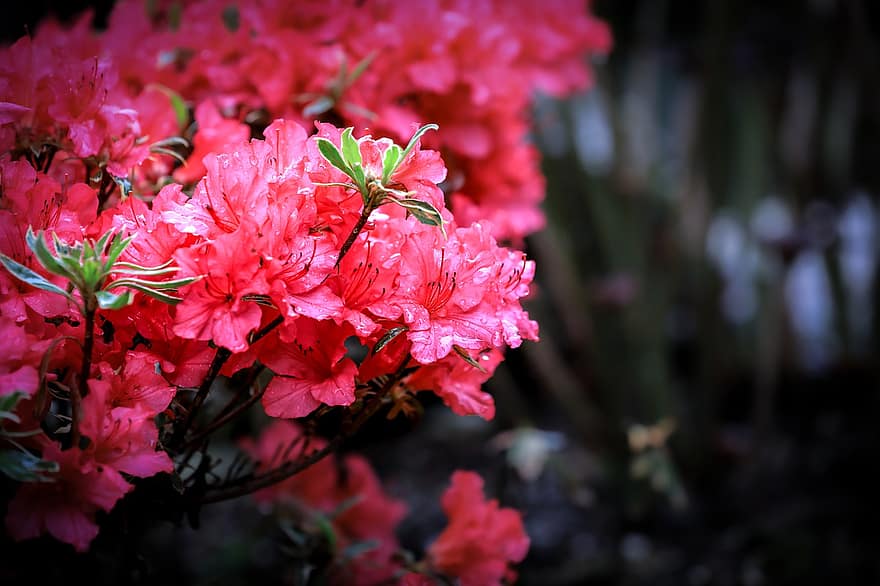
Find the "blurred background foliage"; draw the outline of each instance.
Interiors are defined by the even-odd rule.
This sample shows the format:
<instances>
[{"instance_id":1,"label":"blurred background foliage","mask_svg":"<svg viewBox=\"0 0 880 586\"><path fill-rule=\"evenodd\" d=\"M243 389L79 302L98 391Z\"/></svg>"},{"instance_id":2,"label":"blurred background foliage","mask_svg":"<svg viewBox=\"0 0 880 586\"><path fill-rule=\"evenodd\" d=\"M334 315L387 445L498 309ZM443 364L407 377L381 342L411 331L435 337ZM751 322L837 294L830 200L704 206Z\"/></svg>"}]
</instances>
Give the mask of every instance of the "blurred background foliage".
<instances>
[{"instance_id":1,"label":"blurred background foliage","mask_svg":"<svg viewBox=\"0 0 880 586\"><path fill-rule=\"evenodd\" d=\"M491 383L509 421L549 430L547 471L531 483L551 485L574 513L559 516L556 526L529 515L535 547L522 579L529 584L815 584L878 583L876 482L869 473L877 451L877 362L880 327L876 306L880 117L878 94L878 6L875 2L816 0L798 2L622 0L593 3L595 12L610 21L617 41L611 56L597 67L596 89L562 103L540 99L535 110L535 139L545 156L547 229L529 239L527 248L539 265L539 287L529 309L542 325L542 341L517 351Z\"/></svg>"},{"instance_id":2,"label":"blurred background foliage","mask_svg":"<svg viewBox=\"0 0 880 586\"><path fill-rule=\"evenodd\" d=\"M594 0L592 10L611 23L617 44L605 62L596 64L596 88L566 101L537 98L534 141L541 148L547 181L547 227L524 244L538 264L538 284L528 309L542 325L541 342L512 351L489 385L499 408L494 422L457 417L429 396L420 422L374 422L362 443L392 493L409 502L411 514L401 527L402 544L418 552L445 524L437 499L454 468L471 468L486 474L488 492L523 511L533 547L520 569L520 584L544 586L586 584L729 586L880 583L878 484L871 472L878 450L880 314L877 310L878 194L880 190L880 4L866 0L716 0ZM276 569L286 563L267 536L267 519L239 502L206 510L201 530L159 528L140 553L154 578L170 581L185 575L192 584L282 581ZM63 17L78 12L84 3L29 2L31 25L51 7ZM98 3L98 21L111 3ZM6 29L9 41L22 31Z\"/></svg>"}]
</instances>

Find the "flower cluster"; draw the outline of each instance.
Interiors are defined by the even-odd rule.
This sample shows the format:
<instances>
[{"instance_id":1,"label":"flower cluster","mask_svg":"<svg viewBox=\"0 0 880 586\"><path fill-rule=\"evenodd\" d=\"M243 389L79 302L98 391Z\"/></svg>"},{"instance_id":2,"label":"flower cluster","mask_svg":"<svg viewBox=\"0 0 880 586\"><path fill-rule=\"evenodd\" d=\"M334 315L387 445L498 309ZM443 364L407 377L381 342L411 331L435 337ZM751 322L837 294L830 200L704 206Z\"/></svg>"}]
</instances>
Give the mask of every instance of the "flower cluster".
<instances>
[{"instance_id":1,"label":"flower cluster","mask_svg":"<svg viewBox=\"0 0 880 586\"><path fill-rule=\"evenodd\" d=\"M350 455L335 465L326 457L380 409L391 417L419 412L416 392L433 392L457 414L494 418L494 401L481 387L503 358L504 350L538 338L538 328L522 307L536 269L523 253L507 246L540 226L541 179L534 150L524 140L530 94L535 88L560 95L589 83L585 54L608 49L608 31L576 2L549 1L534 9L529 2L328 2L231 4L214 0L146 3L123 0L113 9L107 29L95 35L88 14L68 29L50 21L0 53L0 398L0 469L19 484L6 512L6 530L17 541L48 533L82 551L89 549L103 517L145 477L165 475L191 516L200 505L251 492L260 500L285 503L294 542L317 526L332 538L333 578L340 583L421 580L432 573L458 577L465 583L490 584L513 577L507 564L521 561L529 545L518 514L484 501L479 477L457 473L443 503L451 521L421 566L402 562L393 532L404 506L385 495L366 460ZM205 438L256 403L275 421L258 441L243 442L256 467L218 482ZM230 402L207 419L201 408L223 380L234 391ZM335 439L317 438L313 425L329 418L340 423Z\"/></svg>"},{"instance_id":2,"label":"flower cluster","mask_svg":"<svg viewBox=\"0 0 880 586\"><path fill-rule=\"evenodd\" d=\"M280 0L235 4L219 0L151 2L148 19L141 0L120 1L111 15L107 32L96 40L81 26L68 33L83 61L100 52L117 60L121 84L138 90L160 87L169 88L196 106L196 151L190 159L190 169L174 176L179 180L197 180L201 157L210 146L221 147L238 125L283 118L309 126L317 118L401 142L409 139L414 125L435 121L442 130L427 143L442 154L451 171L443 187L454 214L464 226L478 220L491 220L494 236L515 242L544 225L540 205L544 190L537 152L528 141L530 99L535 90L561 96L591 83L585 56L608 52L611 36L605 24L588 13L583 0L550 0L543 2L496 0L431 0L412 3L383 1L355 2L348 0L298 2L296 11ZM58 38L57 26L45 32Z\"/></svg>"}]
</instances>

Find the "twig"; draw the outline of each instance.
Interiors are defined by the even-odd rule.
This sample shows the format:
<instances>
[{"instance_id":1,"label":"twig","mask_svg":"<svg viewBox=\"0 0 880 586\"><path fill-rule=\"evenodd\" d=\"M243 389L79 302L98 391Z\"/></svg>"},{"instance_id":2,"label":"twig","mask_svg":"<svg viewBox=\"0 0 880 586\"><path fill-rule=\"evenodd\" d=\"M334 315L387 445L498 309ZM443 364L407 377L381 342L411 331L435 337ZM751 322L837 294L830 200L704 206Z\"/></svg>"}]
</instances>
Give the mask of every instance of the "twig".
<instances>
[{"instance_id":1,"label":"twig","mask_svg":"<svg viewBox=\"0 0 880 586\"><path fill-rule=\"evenodd\" d=\"M190 407L183 424L175 430L171 442L171 446L177 446L183 442L187 432L192 425L199 410L206 399L214 382L226 361L230 358L233 352L221 346L217 351ZM249 341L252 345L264 337L272 330L284 321L283 315L279 315L266 325L251 336Z\"/></svg>"},{"instance_id":2,"label":"twig","mask_svg":"<svg viewBox=\"0 0 880 586\"><path fill-rule=\"evenodd\" d=\"M219 416L203 429L199 431L184 444L183 449L188 449L242 413L255 403L260 400L265 391L265 387L250 396L243 402L234 408L223 413Z\"/></svg>"},{"instance_id":3,"label":"twig","mask_svg":"<svg viewBox=\"0 0 880 586\"><path fill-rule=\"evenodd\" d=\"M339 449L345 440L353 435L380 409L391 390L403 377L406 371L402 366L395 375L391 377L375 395L368 401L348 428L335 437L322 448L300 459L288 462L261 474L250 477L244 477L225 486L213 490L209 490L199 499L200 504L209 504L237 498L254 492L285 480L304 470Z\"/></svg>"},{"instance_id":4,"label":"twig","mask_svg":"<svg viewBox=\"0 0 880 586\"><path fill-rule=\"evenodd\" d=\"M79 420L82 398L88 394L88 381L91 369L91 361L94 343L94 323L96 310L86 301L84 315L84 338L82 347L83 357L79 380L76 385L71 385L70 392L71 414L71 447L79 448L80 437L79 430Z\"/></svg>"}]
</instances>

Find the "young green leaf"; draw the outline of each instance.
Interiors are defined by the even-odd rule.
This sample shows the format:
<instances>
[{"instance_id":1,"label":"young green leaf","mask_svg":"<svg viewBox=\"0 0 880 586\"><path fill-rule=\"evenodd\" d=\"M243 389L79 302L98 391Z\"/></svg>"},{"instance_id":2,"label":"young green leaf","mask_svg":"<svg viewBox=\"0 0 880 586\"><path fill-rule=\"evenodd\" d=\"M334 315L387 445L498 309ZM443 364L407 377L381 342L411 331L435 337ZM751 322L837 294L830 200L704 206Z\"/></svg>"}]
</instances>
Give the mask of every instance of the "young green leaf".
<instances>
[{"instance_id":1,"label":"young green leaf","mask_svg":"<svg viewBox=\"0 0 880 586\"><path fill-rule=\"evenodd\" d=\"M163 274L167 272L177 272L180 268L171 266L174 261L170 259L160 265L150 267L124 261L116 262L113 266L114 272L136 272L145 274Z\"/></svg>"},{"instance_id":2,"label":"young green leaf","mask_svg":"<svg viewBox=\"0 0 880 586\"><path fill-rule=\"evenodd\" d=\"M123 286L134 286L136 285L157 290L176 289L180 287L188 285L198 280L198 277L187 277L173 280L161 281L152 281L129 277L125 277L114 281L105 287L107 290Z\"/></svg>"},{"instance_id":3,"label":"young green leaf","mask_svg":"<svg viewBox=\"0 0 880 586\"><path fill-rule=\"evenodd\" d=\"M156 154L162 154L170 157L174 159L182 164L186 164L186 159L179 153L173 150L166 148L153 145L150 148L150 152Z\"/></svg>"},{"instance_id":4,"label":"young green leaf","mask_svg":"<svg viewBox=\"0 0 880 586\"><path fill-rule=\"evenodd\" d=\"M150 84L149 88L157 89L166 95L170 101L177 121L178 127L181 131L186 128L189 122L189 112L185 102L180 95L169 87L159 84Z\"/></svg>"},{"instance_id":5,"label":"young green leaf","mask_svg":"<svg viewBox=\"0 0 880 586\"><path fill-rule=\"evenodd\" d=\"M26 283L34 287L51 292L59 294L72 299L71 295L61 288L50 282L40 275L27 267L0 253L0 261L13 276Z\"/></svg>"},{"instance_id":6,"label":"young green leaf","mask_svg":"<svg viewBox=\"0 0 880 586\"><path fill-rule=\"evenodd\" d=\"M353 167L358 164L362 164L362 159L357 140L352 135L353 131L353 127L348 127L342 132L341 137L342 154L349 166Z\"/></svg>"},{"instance_id":7,"label":"young green leaf","mask_svg":"<svg viewBox=\"0 0 880 586\"><path fill-rule=\"evenodd\" d=\"M359 62L355 67L350 74L346 76L346 85L352 85L364 72L374 59L377 53L373 51Z\"/></svg>"},{"instance_id":8,"label":"young green leaf","mask_svg":"<svg viewBox=\"0 0 880 586\"><path fill-rule=\"evenodd\" d=\"M126 291L120 294L115 294L105 290L95 292L95 296L101 309L121 309L132 303L133 297L129 291Z\"/></svg>"},{"instance_id":9,"label":"young green leaf","mask_svg":"<svg viewBox=\"0 0 880 586\"><path fill-rule=\"evenodd\" d=\"M401 158L402 151L401 147L393 143L385 152L383 158L383 173L382 180L383 184L387 184L389 181L392 174L396 169Z\"/></svg>"},{"instance_id":10,"label":"young green leaf","mask_svg":"<svg viewBox=\"0 0 880 586\"><path fill-rule=\"evenodd\" d=\"M366 178L365 173L360 163L354 163L352 166L353 178L364 199L366 204L366 194L367 190L366 185Z\"/></svg>"},{"instance_id":11,"label":"young green leaf","mask_svg":"<svg viewBox=\"0 0 880 586\"><path fill-rule=\"evenodd\" d=\"M398 164L403 161L414 148L419 139L427 132L430 130L439 130L439 125L432 123L423 126L417 130L410 140L403 152L399 160Z\"/></svg>"},{"instance_id":12,"label":"young green leaf","mask_svg":"<svg viewBox=\"0 0 880 586\"><path fill-rule=\"evenodd\" d=\"M318 116L328 111L333 108L335 104L335 100L329 96L322 96L310 102L303 110L303 116L306 117Z\"/></svg>"},{"instance_id":13,"label":"young green leaf","mask_svg":"<svg viewBox=\"0 0 880 586\"><path fill-rule=\"evenodd\" d=\"M110 241L111 237L115 235L115 230L116 229L112 228L106 232L95 242L94 248L100 255L104 251L107 246L107 243Z\"/></svg>"},{"instance_id":14,"label":"young green leaf","mask_svg":"<svg viewBox=\"0 0 880 586\"><path fill-rule=\"evenodd\" d=\"M69 277L69 273L66 267L54 257L45 242L42 230L35 234L30 226L26 234L26 242L28 246L34 253L40 264L50 272L57 275L65 277Z\"/></svg>"},{"instance_id":15,"label":"young green leaf","mask_svg":"<svg viewBox=\"0 0 880 586\"><path fill-rule=\"evenodd\" d=\"M113 240L108 251L103 268L105 272L109 272L119 257L134 239L135 235L130 236L123 239L121 234L117 234Z\"/></svg>"},{"instance_id":16,"label":"young green leaf","mask_svg":"<svg viewBox=\"0 0 880 586\"><path fill-rule=\"evenodd\" d=\"M181 298L155 289L151 287L146 287L142 285L134 283L125 285L129 288L136 290L158 300L171 305L175 305L181 302Z\"/></svg>"},{"instance_id":17,"label":"young green leaf","mask_svg":"<svg viewBox=\"0 0 880 586\"><path fill-rule=\"evenodd\" d=\"M13 392L0 396L0 418L4 418L4 414L12 414L20 401L28 396L26 393L19 391L13 391Z\"/></svg>"},{"instance_id":18,"label":"young green leaf","mask_svg":"<svg viewBox=\"0 0 880 586\"><path fill-rule=\"evenodd\" d=\"M446 236L444 221L440 213L432 204L416 199L400 199L389 196L386 196L387 200L392 202L404 208L420 222L424 224L439 227L444 236Z\"/></svg>"},{"instance_id":19,"label":"young green leaf","mask_svg":"<svg viewBox=\"0 0 880 586\"><path fill-rule=\"evenodd\" d=\"M347 164L338 148L330 141L324 138L316 138L318 148L322 155L330 164L350 177L354 178L351 169Z\"/></svg>"},{"instance_id":20,"label":"young green leaf","mask_svg":"<svg viewBox=\"0 0 880 586\"><path fill-rule=\"evenodd\" d=\"M50 482L55 480L50 475L58 472L59 466L57 462L50 461L41 459L22 449L18 450L6 449L8 450L0 450L0 471L11 479L21 482Z\"/></svg>"}]
</instances>

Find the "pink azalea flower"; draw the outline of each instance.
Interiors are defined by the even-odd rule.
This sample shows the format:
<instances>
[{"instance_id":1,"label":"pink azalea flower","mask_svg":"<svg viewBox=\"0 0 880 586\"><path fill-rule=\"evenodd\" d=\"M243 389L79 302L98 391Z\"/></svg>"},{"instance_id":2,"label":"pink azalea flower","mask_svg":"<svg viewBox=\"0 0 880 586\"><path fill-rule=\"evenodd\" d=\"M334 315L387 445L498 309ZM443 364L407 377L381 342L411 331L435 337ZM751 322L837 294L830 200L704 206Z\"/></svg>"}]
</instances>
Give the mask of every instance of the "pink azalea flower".
<instances>
[{"instance_id":1,"label":"pink azalea flower","mask_svg":"<svg viewBox=\"0 0 880 586\"><path fill-rule=\"evenodd\" d=\"M247 232L239 231L193 247L178 251L174 257L182 269L181 276L204 276L185 288L184 301L176 307L174 333L185 338L200 340L211 340L235 352L240 352L248 348L247 335L260 324L261 312L259 306L246 299L246 295L265 294L269 289L260 268L259 259L247 245Z\"/></svg>"},{"instance_id":2,"label":"pink azalea flower","mask_svg":"<svg viewBox=\"0 0 880 586\"><path fill-rule=\"evenodd\" d=\"M351 544L375 541L377 546L369 548L334 571L330 583L358 586L369 586L389 580L399 565L392 558L398 547L394 529L406 513L406 505L386 495L377 476L366 459L352 455L337 462L330 458L326 458L289 479L255 495L262 502L292 505L302 512L302 508L329 515L337 542L337 550L342 551ZM270 469L298 456L302 432L298 426L289 421L276 421L265 428L257 441L248 440L242 445L259 463L258 470ZM310 438L306 453L323 447L323 440Z\"/></svg>"},{"instance_id":3,"label":"pink azalea flower","mask_svg":"<svg viewBox=\"0 0 880 586\"><path fill-rule=\"evenodd\" d=\"M499 507L497 500L486 500L483 491L483 480L474 472L458 471L453 474L451 485L443 495L442 506L450 522L446 528L428 549L428 557L432 565L443 573L457 578L463 586L501 586L503 578L509 577L509 564L523 561L529 549L529 539L525 532L520 513L512 509Z\"/></svg>"},{"instance_id":4,"label":"pink azalea flower","mask_svg":"<svg viewBox=\"0 0 880 586\"><path fill-rule=\"evenodd\" d=\"M210 100L205 100L200 103L195 111L195 120L198 126L193 139L193 150L187 160L187 164L174 172L175 181L185 184L199 180L205 175L206 169L202 161L204 157L210 153L216 153L228 151L249 139L251 130L244 124L236 120L223 117L214 102Z\"/></svg>"},{"instance_id":5,"label":"pink azalea flower","mask_svg":"<svg viewBox=\"0 0 880 586\"><path fill-rule=\"evenodd\" d=\"M6 528L12 538L18 541L37 537L46 531L60 541L72 544L77 551L86 551L99 530L94 514L99 510L110 511L117 501L133 488L117 471L109 467L96 464L77 448L61 451L55 442L46 442L42 458L59 463L60 470L54 481L22 484L9 504L6 520Z\"/></svg>"},{"instance_id":6,"label":"pink azalea flower","mask_svg":"<svg viewBox=\"0 0 880 586\"><path fill-rule=\"evenodd\" d=\"M280 332L276 344L261 344L259 354L260 360L275 373L264 394L262 402L267 414L274 417L291 418L306 416L321 405L348 405L355 401L355 378L358 366L346 355L344 341L352 331L328 321L317 321L302 317L286 326Z\"/></svg>"}]
</instances>

